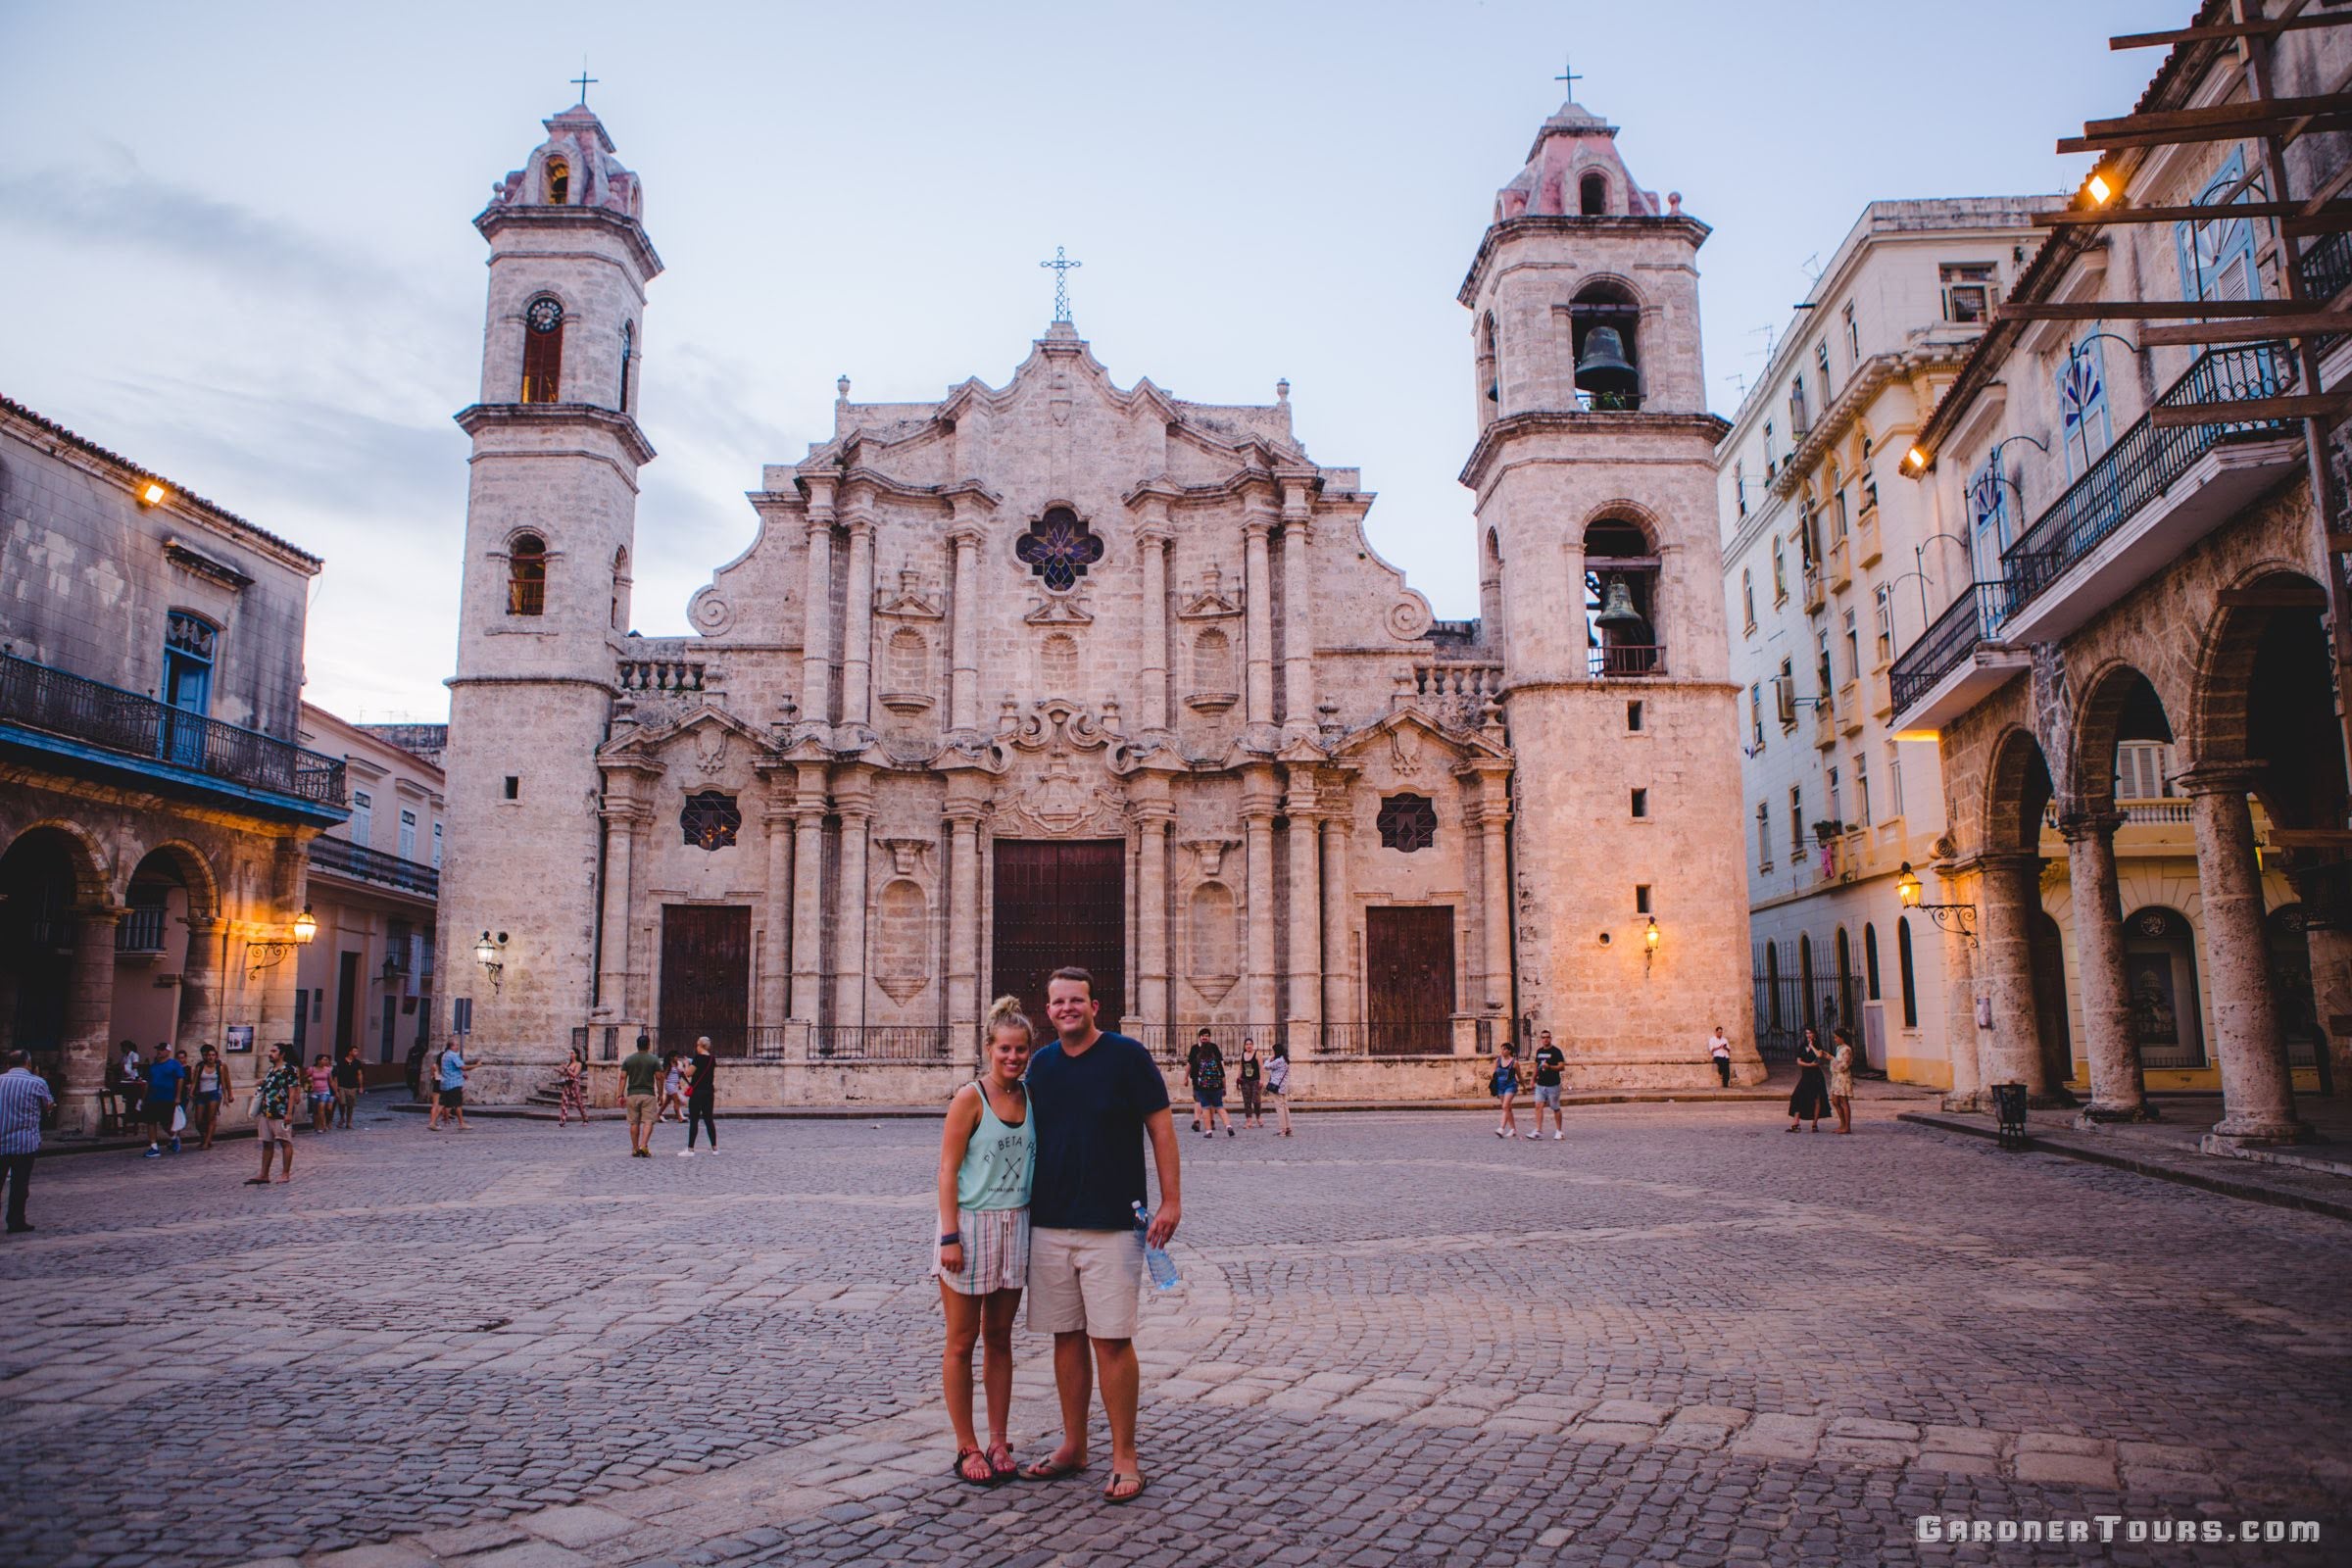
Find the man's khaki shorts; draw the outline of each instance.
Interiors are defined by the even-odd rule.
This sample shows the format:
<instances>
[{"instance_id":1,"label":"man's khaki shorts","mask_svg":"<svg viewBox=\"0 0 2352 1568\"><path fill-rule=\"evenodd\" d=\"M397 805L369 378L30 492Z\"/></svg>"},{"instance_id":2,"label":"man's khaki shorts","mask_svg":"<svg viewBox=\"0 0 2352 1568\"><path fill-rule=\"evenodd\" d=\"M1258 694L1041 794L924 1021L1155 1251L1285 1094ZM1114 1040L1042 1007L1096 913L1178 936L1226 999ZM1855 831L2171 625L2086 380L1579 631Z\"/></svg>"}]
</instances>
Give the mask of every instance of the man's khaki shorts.
<instances>
[{"instance_id":1,"label":"man's khaki shorts","mask_svg":"<svg viewBox=\"0 0 2352 1568\"><path fill-rule=\"evenodd\" d=\"M260 1142L265 1145L279 1143L290 1145L292 1141L288 1118L265 1116L257 1118L257 1135Z\"/></svg>"},{"instance_id":2,"label":"man's khaki shorts","mask_svg":"<svg viewBox=\"0 0 2352 1568\"><path fill-rule=\"evenodd\" d=\"M1132 1340L1137 1329L1144 1263L1142 1239L1134 1232L1032 1228L1028 1275L1028 1325L1032 1331L1051 1333L1084 1332L1098 1340Z\"/></svg>"},{"instance_id":3,"label":"man's khaki shorts","mask_svg":"<svg viewBox=\"0 0 2352 1568\"><path fill-rule=\"evenodd\" d=\"M649 1094L632 1094L626 1097L626 1106L628 1123L632 1130L653 1125L658 1119L659 1098Z\"/></svg>"}]
</instances>

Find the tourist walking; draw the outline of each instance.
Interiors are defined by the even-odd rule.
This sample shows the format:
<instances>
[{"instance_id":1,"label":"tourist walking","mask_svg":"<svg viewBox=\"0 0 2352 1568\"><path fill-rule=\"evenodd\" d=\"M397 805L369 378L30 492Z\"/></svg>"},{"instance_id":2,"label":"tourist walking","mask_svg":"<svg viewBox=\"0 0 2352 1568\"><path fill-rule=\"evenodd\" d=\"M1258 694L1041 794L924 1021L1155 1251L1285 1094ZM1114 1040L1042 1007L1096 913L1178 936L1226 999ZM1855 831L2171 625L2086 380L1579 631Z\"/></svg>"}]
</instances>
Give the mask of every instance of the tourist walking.
<instances>
[{"instance_id":1,"label":"tourist walking","mask_svg":"<svg viewBox=\"0 0 2352 1568\"><path fill-rule=\"evenodd\" d=\"M227 1067L213 1045L204 1045L195 1068L191 1101L193 1124L200 1137L199 1152L209 1151L213 1144L221 1105L234 1092Z\"/></svg>"},{"instance_id":2,"label":"tourist walking","mask_svg":"<svg viewBox=\"0 0 2352 1568\"><path fill-rule=\"evenodd\" d=\"M685 1056L684 1053L672 1053L667 1059L662 1092L661 1119L674 1119L682 1121L686 1119L686 1075Z\"/></svg>"},{"instance_id":3,"label":"tourist walking","mask_svg":"<svg viewBox=\"0 0 2352 1568\"><path fill-rule=\"evenodd\" d=\"M1708 1052L1722 1087L1728 1089L1731 1085L1732 1052L1724 1027L1719 1024L1715 1028L1707 1044Z\"/></svg>"},{"instance_id":4,"label":"tourist walking","mask_svg":"<svg viewBox=\"0 0 2352 1568\"><path fill-rule=\"evenodd\" d=\"M316 1054L308 1075L309 1087L308 1101L314 1132L328 1131L335 1102L333 1066L328 1054L320 1053Z\"/></svg>"},{"instance_id":5,"label":"tourist walking","mask_svg":"<svg viewBox=\"0 0 2352 1568\"><path fill-rule=\"evenodd\" d=\"M1198 1031L1196 1041L1188 1051L1186 1062L1186 1081L1188 1085L1198 1084L1202 1061L1207 1053L1217 1049L1213 1044L1211 1031L1204 1027ZM1196 1095L1191 1117L1191 1131L1202 1132L1202 1106Z\"/></svg>"},{"instance_id":6,"label":"tourist walking","mask_svg":"<svg viewBox=\"0 0 2352 1568\"><path fill-rule=\"evenodd\" d=\"M334 1069L333 1088L337 1126L344 1130L352 1130L357 1104L364 1088L365 1076L359 1046L352 1046L345 1049Z\"/></svg>"},{"instance_id":7,"label":"tourist walking","mask_svg":"<svg viewBox=\"0 0 2352 1568\"><path fill-rule=\"evenodd\" d=\"M1242 1096L1246 1127L1262 1129L1262 1103L1261 1097L1263 1064L1257 1054L1253 1043L1245 1039L1242 1055L1236 1070L1236 1082Z\"/></svg>"},{"instance_id":8,"label":"tourist walking","mask_svg":"<svg viewBox=\"0 0 2352 1568\"><path fill-rule=\"evenodd\" d=\"M174 1057L168 1044L158 1043L146 1072L144 1117L148 1125L150 1144L145 1158L162 1158L167 1144L173 1154L180 1151L180 1136L174 1120L179 1115L187 1090L188 1069Z\"/></svg>"},{"instance_id":9,"label":"tourist walking","mask_svg":"<svg viewBox=\"0 0 2352 1568\"><path fill-rule=\"evenodd\" d=\"M1813 1132L1818 1133L1820 1118L1831 1111L1823 1071L1823 1058L1815 1029L1808 1025L1803 1032L1796 1057L1799 1073L1797 1083L1789 1101L1790 1123L1788 1131L1793 1133L1799 1131L1799 1121L1810 1119Z\"/></svg>"},{"instance_id":10,"label":"tourist walking","mask_svg":"<svg viewBox=\"0 0 2352 1568\"><path fill-rule=\"evenodd\" d=\"M1291 1114L1288 1094L1288 1087L1291 1068L1287 1042L1277 1042L1266 1064L1266 1089L1273 1096L1276 1110L1278 1137L1292 1137ZM1245 1039L1245 1049L1250 1049L1250 1042Z\"/></svg>"},{"instance_id":11,"label":"tourist walking","mask_svg":"<svg viewBox=\"0 0 2352 1568\"><path fill-rule=\"evenodd\" d=\"M404 1079L413 1102L421 1102L424 1098L422 1086L427 1046L420 1040L412 1045L405 1061Z\"/></svg>"},{"instance_id":12,"label":"tourist walking","mask_svg":"<svg viewBox=\"0 0 2352 1568\"><path fill-rule=\"evenodd\" d=\"M1016 1474L1007 1429L1013 1371L1011 1334L1030 1261L1029 1202L1037 1151L1023 1077L1032 1053L1035 1029L1010 996L998 999L990 1010L983 1076L957 1091L947 1112L937 1177L939 1238L934 1260L947 1323L942 1384L956 1446L954 1473L972 1485L993 1485ZM981 1345L990 1446L982 1450L973 1424L971 1356L976 1340Z\"/></svg>"},{"instance_id":13,"label":"tourist walking","mask_svg":"<svg viewBox=\"0 0 2352 1568\"><path fill-rule=\"evenodd\" d=\"M283 1046L271 1045L268 1050L263 1070L252 1101L261 1152L260 1175L246 1180L245 1185L269 1185L273 1151L282 1151L283 1170L280 1182L290 1182L293 1155L292 1129L293 1107L301 1091L302 1072L286 1059Z\"/></svg>"},{"instance_id":14,"label":"tourist walking","mask_svg":"<svg viewBox=\"0 0 2352 1568\"><path fill-rule=\"evenodd\" d=\"M686 1063L689 1073L686 1098L687 1104L688 1144L680 1157L689 1157L694 1153L697 1129L707 1130L710 1153L715 1154L718 1149L714 1117L715 1096L715 1059L710 1038L703 1035L697 1039L693 1054Z\"/></svg>"},{"instance_id":15,"label":"tourist walking","mask_svg":"<svg viewBox=\"0 0 2352 1568\"><path fill-rule=\"evenodd\" d=\"M1164 1247L1182 1218L1178 1152L1164 1081L1145 1047L1127 1036L1100 1031L1092 975L1082 968L1063 967L1049 977L1048 1013L1057 1036L1035 1054L1027 1070L1037 1156L1032 1191L1028 1318L1030 1329L1054 1335L1054 1370L1063 1427L1062 1441L1049 1456L1020 1468L1023 1480L1048 1481L1087 1469L1089 1410L1098 1374L1112 1446L1110 1478L1102 1498L1117 1505L1132 1501L1146 1490L1135 1442L1140 1371L1134 1346L1146 1246ZM1138 1237L1134 1206L1149 1203L1143 1150L1150 1140L1161 1195L1144 1237Z\"/></svg>"},{"instance_id":16,"label":"tourist walking","mask_svg":"<svg viewBox=\"0 0 2352 1568\"><path fill-rule=\"evenodd\" d=\"M1220 1048L1211 1041L1203 1041L1196 1051L1192 1082L1196 1106L1196 1121L1204 1136L1212 1136L1221 1117L1229 1137L1234 1136L1230 1115L1225 1109L1226 1064Z\"/></svg>"},{"instance_id":17,"label":"tourist walking","mask_svg":"<svg viewBox=\"0 0 2352 1568\"><path fill-rule=\"evenodd\" d=\"M663 1062L651 1051L648 1036L641 1034L637 1037L635 1051L620 1062L624 1093L624 1102L632 1157L650 1157L650 1142L654 1126L659 1117L661 1082L663 1072Z\"/></svg>"},{"instance_id":18,"label":"tourist walking","mask_svg":"<svg viewBox=\"0 0 2352 1568\"><path fill-rule=\"evenodd\" d=\"M1829 1100L1838 1116L1839 1134L1851 1135L1852 1066L1854 1054L1851 1033L1847 1026L1839 1025L1833 1030L1834 1047L1830 1059L1827 1090Z\"/></svg>"},{"instance_id":19,"label":"tourist walking","mask_svg":"<svg viewBox=\"0 0 2352 1568\"><path fill-rule=\"evenodd\" d=\"M584 1127L589 1119L585 1090L584 1065L579 1052L575 1047L567 1055L560 1094L559 1126L564 1126L575 1111Z\"/></svg>"},{"instance_id":20,"label":"tourist walking","mask_svg":"<svg viewBox=\"0 0 2352 1568\"><path fill-rule=\"evenodd\" d=\"M1499 1101L1500 1116L1495 1131L1497 1137L1514 1138L1519 1136L1515 1115L1514 1102L1520 1090L1520 1071L1514 1046L1506 1040L1500 1046L1491 1080L1491 1092Z\"/></svg>"},{"instance_id":21,"label":"tourist walking","mask_svg":"<svg viewBox=\"0 0 2352 1568\"><path fill-rule=\"evenodd\" d=\"M427 1128L437 1130L445 1113L459 1130L467 1130L464 1115L465 1076L467 1066L459 1044L454 1041L443 1050L438 1061L436 1098Z\"/></svg>"},{"instance_id":22,"label":"tourist walking","mask_svg":"<svg viewBox=\"0 0 2352 1568\"><path fill-rule=\"evenodd\" d=\"M13 1048L0 1056L0 1179L7 1187L6 1231L12 1234L33 1231L27 1217L27 1188L41 1141L41 1122L45 1109L56 1102L46 1081L31 1070L28 1052Z\"/></svg>"},{"instance_id":23,"label":"tourist walking","mask_svg":"<svg viewBox=\"0 0 2352 1568\"><path fill-rule=\"evenodd\" d=\"M1565 1061L1564 1054L1554 1045L1550 1031L1543 1031L1533 1060L1537 1112L1534 1137L1541 1140L1544 1131L1544 1113L1548 1107L1554 1124L1553 1139L1559 1142L1564 1136L1564 1119L1561 1107L1562 1077Z\"/></svg>"}]
</instances>

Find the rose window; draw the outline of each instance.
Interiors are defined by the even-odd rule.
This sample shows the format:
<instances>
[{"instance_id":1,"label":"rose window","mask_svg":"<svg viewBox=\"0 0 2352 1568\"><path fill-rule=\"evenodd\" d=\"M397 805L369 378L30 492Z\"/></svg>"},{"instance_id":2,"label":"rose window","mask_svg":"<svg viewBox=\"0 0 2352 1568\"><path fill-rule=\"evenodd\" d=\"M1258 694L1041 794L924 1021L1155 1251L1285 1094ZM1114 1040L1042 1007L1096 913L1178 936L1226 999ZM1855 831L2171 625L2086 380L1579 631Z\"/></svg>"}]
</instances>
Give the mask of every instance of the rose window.
<instances>
[{"instance_id":1,"label":"rose window","mask_svg":"<svg viewBox=\"0 0 2352 1568\"><path fill-rule=\"evenodd\" d=\"M1016 541L1015 554L1053 591L1068 591L1104 554L1104 542L1089 530L1084 522L1067 509L1054 508L1035 523Z\"/></svg>"}]
</instances>

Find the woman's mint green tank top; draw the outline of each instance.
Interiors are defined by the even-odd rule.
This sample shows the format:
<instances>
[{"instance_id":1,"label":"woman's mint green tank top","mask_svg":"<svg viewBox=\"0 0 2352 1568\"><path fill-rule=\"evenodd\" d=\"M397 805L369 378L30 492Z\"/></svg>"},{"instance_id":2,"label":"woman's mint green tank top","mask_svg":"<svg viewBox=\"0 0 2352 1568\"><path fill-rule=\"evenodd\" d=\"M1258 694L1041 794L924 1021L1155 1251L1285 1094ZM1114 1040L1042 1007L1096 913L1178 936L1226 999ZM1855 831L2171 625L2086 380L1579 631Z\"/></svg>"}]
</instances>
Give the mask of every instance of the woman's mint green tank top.
<instances>
[{"instance_id":1,"label":"woman's mint green tank top","mask_svg":"<svg viewBox=\"0 0 2352 1568\"><path fill-rule=\"evenodd\" d=\"M957 1202L960 1209L979 1211L1016 1209L1029 1205L1035 1160L1034 1104L1021 1125L1008 1125L996 1115L985 1088L980 1088L982 1116L972 1134L957 1174Z\"/></svg>"}]
</instances>

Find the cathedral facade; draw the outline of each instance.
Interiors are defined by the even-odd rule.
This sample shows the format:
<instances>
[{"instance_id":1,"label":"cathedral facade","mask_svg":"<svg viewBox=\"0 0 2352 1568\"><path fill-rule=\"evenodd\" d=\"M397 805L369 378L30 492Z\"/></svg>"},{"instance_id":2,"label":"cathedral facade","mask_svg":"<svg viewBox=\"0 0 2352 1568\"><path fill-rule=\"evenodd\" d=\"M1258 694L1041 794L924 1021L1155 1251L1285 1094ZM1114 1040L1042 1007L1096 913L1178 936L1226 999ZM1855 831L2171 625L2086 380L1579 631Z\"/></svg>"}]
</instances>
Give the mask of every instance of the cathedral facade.
<instances>
[{"instance_id":1,"label":"cathedral facade","mask_svg":"<svg viewBox=\"0 0 2352 1568\"><path fill-rule=\"evenodd\" d=\"M1482 432L1467 468L1485 564L1479 619L1446 622L1367 542L1360 471L1314 461L1294 435L1286 382L1268 404L1203 404L1113 378L1064 315L1000 387L969 379L932 403L858 403L844 379L827 438L760 475L757 538L690 601L691 636L648 639L627 630L637 470L653 457L636 407L646 290L662 267L643 226L641 189L586 108L567 110L476 221L492 249L481 401L458 416L474 440L459 661L452 696L438 1034L463 1029L492 1095L527 1092L574 1046L606 1062L643 1031L780 1069L738 1078L740 1098L863 1095L883 1068L951 1077L969 1063L989 999L1013 993L1041 1017L1046 973L1068 962L1093 970L1103 1017L1175 1059L1198 1029L1290 1046L1304 1093L1474 1084L1496 1042L1552 1029L1581 1084L1711 1082L1702 1042L1718 1021L1743 1038L1748 990L1739 789L1713 518L1711 451L1724 426L1702 408L1693 256L1706 228L1632 183L1606 124L1569 104L1543 126L1465 280Z\"/></svg>"}]
</instances>

